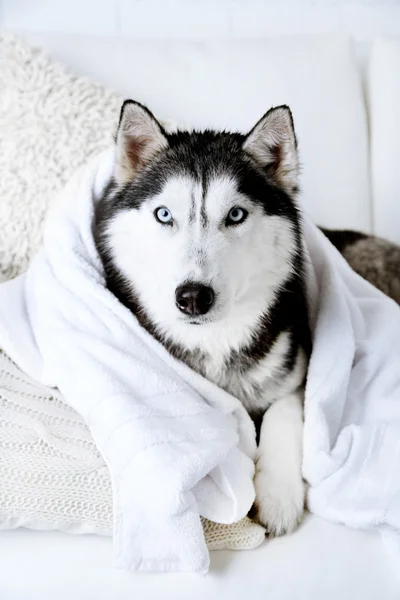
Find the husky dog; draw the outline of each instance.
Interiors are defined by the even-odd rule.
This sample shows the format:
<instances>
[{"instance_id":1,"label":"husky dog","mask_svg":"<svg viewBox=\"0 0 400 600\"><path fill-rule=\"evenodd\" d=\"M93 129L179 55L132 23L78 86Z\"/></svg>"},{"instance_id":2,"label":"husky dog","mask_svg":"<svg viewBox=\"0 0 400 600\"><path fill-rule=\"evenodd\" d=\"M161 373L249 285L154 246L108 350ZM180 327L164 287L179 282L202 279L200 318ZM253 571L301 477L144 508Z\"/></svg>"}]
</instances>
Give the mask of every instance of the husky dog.
<instances>
[{"instance_id":1,"label":"husky dog","mask_svg":"<svg viewBox=\"0 0 400 600\"><path fill-rule=\"evenodd\" d=\"M335 230L321 229L331 242L342 254L351 267L360 275L384 293L400 304L400 247L389 241L372 235L368 235L360 232L344 230Z\"/></svg>"},{"instance_id":2,"label":"husky dog","mask_svg":"<svg viewBox=\"0 0 400 600\"><path fill-rule=\"evenodd\" d=\"M294 530L304 512L304 483L301 476L303 412L303 388L311 345L305 292L301 221L295 201L298 188L298 167L297 144L290 110L285 105L269 110L247 135L209 130L168 133L147 108L129 99L123 104L116 140L115 174L98 206L96 233L97 244L105 269L108 287L136 316L139 322L178 359L241 400L259 428L255 483L256 493L255 515L271 534L279 535Z\"/></svg>"}]
</instances>

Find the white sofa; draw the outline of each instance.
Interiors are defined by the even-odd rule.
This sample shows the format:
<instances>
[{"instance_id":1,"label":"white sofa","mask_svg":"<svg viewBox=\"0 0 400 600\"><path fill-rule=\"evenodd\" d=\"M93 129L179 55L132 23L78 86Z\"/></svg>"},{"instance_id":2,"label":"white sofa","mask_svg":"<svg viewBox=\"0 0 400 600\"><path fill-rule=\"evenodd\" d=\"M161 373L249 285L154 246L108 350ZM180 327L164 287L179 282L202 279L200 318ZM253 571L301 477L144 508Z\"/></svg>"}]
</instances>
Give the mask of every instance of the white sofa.
<instances>
[{"instance_id":1,"label":"white sofa","mask_svg":"<svg viewBox=\"0 0 400 600\"><path fill-rule=\"evenodd\" d=\"M124 96L131 96L147 104L159 117L197 126L211 125L248 129L272 104L287 103L292 106L299 139L303 171L302 203L318 223L334 227L351 227L379 233L400 241L400 214L399 185L395 176L397 140L394 127L400 120L400 104L387 98L399 93L400 80L396 70L396 47L392 54L384 42L372 44L375 34L396 33L389 11L378 21L376 33L370 15L363 25L362 42L352 43L346 38L334 36L300 37L266 39L265 34L275 33L270 21L260 24L260 12L253 14L253 29L248 15L242 7L243 31L235 5L235 33L226 40L157 40L43 33L30 29L26 18L27 36L77 71L111 87ZM207 577L185 574L151 575L116 571L112 565L112 544L110 539L90 536L73 536L55 532L12 531L0 533L0 599L17 599L160 599L292 599L391 600L400 598L400 568L395 565L375 532L354 531L309 515L301 528L292 536L267 542L257 550L237 553L213 552L211 572ZM229 16L224 2L224 11L215 9L213 34L215 38ZM239 39L241 30L244 38L256 31L258 39ZM313 22L312 34L322 28ZM302 14L302 28L308 26ZM141 37L138 25L135 38ZM399 14L394 8L393 19Z\"/></svg>"}]
</instances>

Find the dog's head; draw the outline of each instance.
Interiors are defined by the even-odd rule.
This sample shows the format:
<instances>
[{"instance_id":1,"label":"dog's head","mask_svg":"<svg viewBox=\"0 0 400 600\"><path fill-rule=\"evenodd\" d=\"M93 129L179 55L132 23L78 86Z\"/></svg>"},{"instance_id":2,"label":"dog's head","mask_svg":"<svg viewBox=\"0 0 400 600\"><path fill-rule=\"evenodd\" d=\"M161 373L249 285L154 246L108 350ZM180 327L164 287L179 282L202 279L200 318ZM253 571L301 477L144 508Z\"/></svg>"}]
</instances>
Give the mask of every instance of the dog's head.
<instances>
[{"instance_id":1,"label":"dog's head","mask_svg":"<svg viewBox=\"0 0 400 600\"><path fill-rule=\"evenodd\" d=\"M169 133L143 105L127 100L122 107L116 141L115 180L101 206L99 219L100 243L107 270L124 286L124 293L134 298L137 310L142 311L160 334L182 342L200 339L217 325L231 329L254 326L279 288L291 274L300 242L298 216L294 201L298 183L298 163L296 139L290 110L286 106L270 109L247 135L214 131Z\"/></svg>"}]
</instances>

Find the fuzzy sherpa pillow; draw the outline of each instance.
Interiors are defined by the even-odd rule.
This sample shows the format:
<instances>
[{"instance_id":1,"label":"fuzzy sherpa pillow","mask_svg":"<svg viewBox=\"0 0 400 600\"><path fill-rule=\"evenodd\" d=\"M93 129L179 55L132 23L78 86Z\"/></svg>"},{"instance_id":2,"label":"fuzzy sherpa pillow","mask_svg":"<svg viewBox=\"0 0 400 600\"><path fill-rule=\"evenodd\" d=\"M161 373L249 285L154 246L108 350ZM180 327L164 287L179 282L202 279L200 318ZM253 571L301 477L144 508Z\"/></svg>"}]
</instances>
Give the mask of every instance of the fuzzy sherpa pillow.
<instances>
[{"instance_id":1,"label":"fuzzy sherpa pillow","mask_svg":"<svg viewBox=\"0 0 400 600\"><path fill-rule=\"evenodd\" d=\"M0 268L0 280L13 277L25 270L33 254L40 245L43 221L50 203L58 191L78 168L91 156L103 150L112 142L121 103L121 99L114 93L81 77L72 74L63 66L53 61L40 50L35 49L13 35L0 36Z\"/></svg>"}]
</instances>

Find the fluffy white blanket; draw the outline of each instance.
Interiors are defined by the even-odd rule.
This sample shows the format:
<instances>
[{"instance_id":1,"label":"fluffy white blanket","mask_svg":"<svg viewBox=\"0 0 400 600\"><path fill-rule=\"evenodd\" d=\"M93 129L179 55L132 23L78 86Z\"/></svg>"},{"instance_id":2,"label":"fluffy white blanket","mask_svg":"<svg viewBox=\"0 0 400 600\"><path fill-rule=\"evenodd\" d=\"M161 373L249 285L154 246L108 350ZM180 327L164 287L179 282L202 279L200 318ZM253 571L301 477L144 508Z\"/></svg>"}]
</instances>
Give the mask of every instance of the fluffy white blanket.
<instances>
[{"instance_id":1,"label":"fluffy white blanket","mask_svg":"<svg viewBox=\"0 0 400 600\"><path fill-rule=\"evenodd\" d=\"M254 427L241 403L176 360L139 325L134 317L105 287L102 266L94 244L92 233L95 204L111 174L114 154L107 152L77 173L66 187L50 215L43 246L25 275L0 285L0 345L22 369L39 382L58 387L71 406L83 416L110 471L113 489L114 535L117 566L140 570L181 570L206 571L210 562L199 515L221 523L234 523L246 515L254 499L253 481L255 446Z\"/></svg>"},{"instance_id":2,"label":"fluffy white blanket","mask_svg":"<svg viewBox=\"0 0 400 600\"><path fill-rule=\"evenodd\" d=\"M24 371L39 382L58 387L68 402L83 416L111 473L114 501L114 535L117 566L146 570L178 570L207 571L209 559L199 515L217 522L231 523L245 516L254 499L253 460L256 451L253 425L240 402L178 362L139 326L134 316L105 288L103 270L92 237L94 207L112 171L112 153L106 153L81 170L68 184L50 215L42 249L25 275L0 286L0 345ZM310 259L309 290L314 347L310 364L306 392L304 449L304 475L310 484L309 507L318 514L359 528L385 525L395 530L400 528L400 308L352 272L342 258L317 229L305 219L305 240Z\"/></svg>"},{"instance_id":3,"label":"fluffy white blanket","mask_svg":"<svg viewBox=\"0 0 400 600\"><path fill-rule=\"evenodd\" d=\"M399 548L400 518L400 307L394 302L355 273L339 253L313 224L306 220L304 224L305 241L310 258L309 299L313 337L313 349L309 367L306 388L303 475L310 485L308 496L309 509L322 517L357 528L378 528L391 547Z\"/></svg>"}]
</instances>

